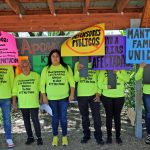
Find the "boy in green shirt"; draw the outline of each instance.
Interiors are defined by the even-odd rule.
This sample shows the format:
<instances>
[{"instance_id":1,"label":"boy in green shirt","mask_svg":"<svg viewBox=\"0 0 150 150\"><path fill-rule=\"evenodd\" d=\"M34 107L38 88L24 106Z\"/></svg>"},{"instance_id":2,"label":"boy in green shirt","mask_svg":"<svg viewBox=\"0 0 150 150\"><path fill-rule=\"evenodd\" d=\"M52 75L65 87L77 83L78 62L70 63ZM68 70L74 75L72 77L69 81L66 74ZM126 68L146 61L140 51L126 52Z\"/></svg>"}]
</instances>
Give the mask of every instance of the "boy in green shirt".
<instances>
[{"instance_id":1,"label":"boy in green shirt","mask_svg":"<svg viewBox=\"0 0 150 150\"><path fill-rule=\"evenodd\" d=\"M34 140L34 139L31 127L30 116L31 114L31 119L32 119L35 130L35 131L37 138L37 145L42 145L43 143L41 136L41 130L39 121L38 117L39 105L39 101L40 77L37 73L33 72L30 71L30 65L28 61L26 60L22 61L21 60L20 66L22 73L16 76L13 87L13 93L12 91L13 97L13 107L16 111L17 108L16 97L18 97L18 106L20 109L22 113L23 118L25 127L27 134L28 137L26 143L24 144L28 145L35 141Z\"/></svg>"}]
</instances>

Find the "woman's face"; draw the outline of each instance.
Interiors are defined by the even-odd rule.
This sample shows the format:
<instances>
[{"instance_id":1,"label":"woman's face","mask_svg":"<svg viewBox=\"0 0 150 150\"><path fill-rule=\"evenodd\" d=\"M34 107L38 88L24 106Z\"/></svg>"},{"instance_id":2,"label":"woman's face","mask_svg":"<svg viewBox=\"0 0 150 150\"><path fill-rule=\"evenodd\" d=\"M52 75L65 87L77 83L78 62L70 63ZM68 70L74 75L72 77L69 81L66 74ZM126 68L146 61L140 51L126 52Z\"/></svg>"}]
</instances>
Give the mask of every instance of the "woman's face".
<instances>
[{"instance_id":1,"label":"woman's face","mask_svg":"<svg viewBox=\"0 0 150 150\"><path fill-rule=\"evenodd\" d=\"M29 63L25 61L26 62L22 62L20 66L21 70L24 75L29 75L30 73L30 67Z\"/></svg>"},{"instance_id":2,"label":"woman's face","mask_svg":"<svg viewBox=\"0 0 150 150\"><path fill-rule=\"evenodd\" d=\"M55 51L51 56L51 60L53 65L59 65L60 63L60 57Z\"/></svg>"}]
</instances>

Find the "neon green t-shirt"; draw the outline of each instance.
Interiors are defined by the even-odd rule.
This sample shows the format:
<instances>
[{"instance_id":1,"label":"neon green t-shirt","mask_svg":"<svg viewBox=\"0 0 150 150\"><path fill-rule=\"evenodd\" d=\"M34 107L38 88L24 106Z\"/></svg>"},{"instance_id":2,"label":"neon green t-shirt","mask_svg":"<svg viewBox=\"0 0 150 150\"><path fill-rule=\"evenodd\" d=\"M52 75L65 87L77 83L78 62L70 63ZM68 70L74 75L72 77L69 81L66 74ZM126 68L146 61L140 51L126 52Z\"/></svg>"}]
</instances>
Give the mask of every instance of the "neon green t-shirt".
<instances>
[{"instance_id":1,"label":"neon green t-shirt","mask_svg":"<svg viewBox=\"0 0 150 150\"><path fill-rule=\"evenodd\" d=\"M0 99L4 99L11 98L12 96L11 92L12 90L14 78L14 71L12 66L0 66Z\"/></svg>"},{"instance_id":2,"label":"neon green t-shirt","mask_svg":"<svg viewBox=\"0 0 150 150\"><path fill-rule=\"evenodd\" d=\"M108 89L108 81L107 72L105 71L101 71L99 74L98 81L98 85L101 90L102 88L102 95L107 96L105 97L110 97L114 98L123 97L125 96L124 92L125 90L124 86L125 82L129 82L130 78L129 74L124 70L119 70L119 72L118 70L116 74L117 76L117 81L116 85L117 83L116 89Z\"/></svg>"},{"instance_id":3,"label":"neon green t-shirt","mask_svg":"<svg viewBox=\"0 0 150 150\"><path fill-rule=\"evenodd\" d=\"M135 80L137 80L137 81L143 78L143 75L144 69L140 67L139 68L135 76ZM143 84L143 93L146 94L150 94L150 84Z\"/></svg>"},{"instance_id":4,"label":"neon green t-shirt","mask_svg":"<svg viewBox=\"0 0 150 150\"><path fill-rule=\"evenodd\" d=\"M34 72L29 72L31 73L27 76L23 74L22 73L16 76L15 79L13 87L12 95L18 97L18 107L21 108L38 108L39 106L39 99L40 83L40 78L39 74L38 74Z\"/></svg>"},{"instance_id":5,"label":"neon green t-shirt","mask_svg":"<svg viewBox=\"0 0 150 150\"><path fill-rule=\"evenodd\" d=\"M77 88L77 96L91 96L96 94L97 93L101 93L101 91L102 90L98 89L98 77L99 71L92 70L90 69L91 67L91 63L88 63L88 69L89 67L88 73L88 77L84 78L85 77L80 77L79 72L77 68L77 66L79 63L78 61L75 65L74 72L74 78L77 83L78 81Z\"/></svg>"},{"instance_id":6,"label":"neon green t-shirt","mask_svg":"<svg viewBox=\"0 0 150 150\"><path fill-rule=\"evenodd\" d=\"M41 83L40 85L41 89L41 93L46 93L48 98L48 100L59 100L65 98L69 96L69 84L70 86L71 87L75 87L75 84L72 71L70 67L68 65L68 70L65 68L60 64L61 65L56 66L52 65L49 67L47 66L43 68L41 75Z\"/></svg>"}]
</instances>

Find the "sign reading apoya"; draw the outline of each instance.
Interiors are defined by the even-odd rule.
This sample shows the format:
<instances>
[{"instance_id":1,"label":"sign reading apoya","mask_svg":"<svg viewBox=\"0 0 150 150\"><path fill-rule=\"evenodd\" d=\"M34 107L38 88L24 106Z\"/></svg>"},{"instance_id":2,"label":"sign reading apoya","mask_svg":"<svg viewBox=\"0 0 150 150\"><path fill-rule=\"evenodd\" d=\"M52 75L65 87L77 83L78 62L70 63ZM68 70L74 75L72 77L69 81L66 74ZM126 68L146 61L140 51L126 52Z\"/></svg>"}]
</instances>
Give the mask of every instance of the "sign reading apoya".
<instances>
[{"instance_id":1,"label":"sign reading apoya","mask_svg":"<svg viewBox=\"0 0 150 150\"><path fill-rule=\"evenodd\" d=\"M61 55L64 56L90 56L105 55L105 51L104 49L105 45L104 30L104 24L98 24L83 30L76 35L71 38L70 38L63 43L61 47Z\"/></svg>"},{"instance_id":2,"label":"sign reading apoya","mask_svg":"<svg viewBox=\"0 0 150 150\"><path fill-rule=\"evenodd\" d=\"M5 32L0 32L0 65L16 65L14 66L18 65L18 52L16 44L16 41L13 35L9 34Z\"/></svg>"}]
</instances>

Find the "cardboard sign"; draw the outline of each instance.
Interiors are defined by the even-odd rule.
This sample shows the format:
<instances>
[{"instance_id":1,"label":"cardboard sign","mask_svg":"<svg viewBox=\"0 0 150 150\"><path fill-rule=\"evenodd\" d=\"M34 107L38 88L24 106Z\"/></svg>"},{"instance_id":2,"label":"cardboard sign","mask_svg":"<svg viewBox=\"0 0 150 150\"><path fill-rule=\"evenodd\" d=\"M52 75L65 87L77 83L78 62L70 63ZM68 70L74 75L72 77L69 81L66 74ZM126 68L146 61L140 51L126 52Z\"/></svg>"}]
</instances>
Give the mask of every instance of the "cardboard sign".
<instances>
[{"instance_id":1,"label":"cardboard sign","mask_svg":"<svg viewBox=\"0 0 150 150\"><path fill-rule=\"evenodd\" d=\"M92 57L92 68L95 70L122 70L120 69L128 70L132 69L132 66L128 64L126 64L126 54L125 56L126 48L126 37L124 36L120 36L114 35L112 36L105 36L105 50L106 52L105 56Z\"/></svg>"},{"instance_id":2,"label":"cardboard sign","mask_svg":"<svg viewBox=\"0 0 150 150\"><path fill-rule=\"evenodd\" d=\"M150 64L149 64L144 67L143 78L143 84L150 84Z\"/></svg>"},{"instance_id":3,"label":"cardboard sign","mask_svg":"<svg viewBox=\"0 0 150 150\"><path fill-rule=\"evenodd\" d=\"M15 37L13 35L9 34L6 32L0 32L0 65L12 65L17 66L18 64L18 51L17 49Z\"/></svg>"},{"instance_id":4,"label":"cardboard sign","mask_svg":"<svg viewBox=\"0 0 150 150\"><path fill-rule=\"evenodd\" d=\"M46 55L34 55L33 58L32 62L33 60L33 71L37 72L37 73L41 74L43 68L47 65L48 61L48 56Z\"/></svg>"},{"instance_id":5,"label":"cardboard sign","mask_svg":"<svg viewBox=\"0 0 150 150\"><path fill-rule=\"evenodd\" d=\"M84 68L80 70L80 77L87 77L88 75L88 57L87 56L83 57L85 56L81 57L79 57L79 63L84 65Z\"/></svg>"},{"instance_id":6,"label":"cardboard sign","mask_svg":"<svg viewBox=\"0 0 150 150\"><path fill-rule=\"evenodd\" d=\"M105 55L105 51L104 49L105 45L104 30L104 24L98 24L83 30L71 38L68 39L62 44L61 49L61 55L64 56L92 56Z\"/></svg>"},{"instance_id":7,"label":"cardboard sign","mask_svg":"<svg viewBox=\"0 0 150 150\"><path fill-rule=\"evenodd\" d=\"M36 73L41 73L42 70L45 65L47 65L47 62L46 58L49 54L51 50L56 49L60 50L60 48L62 44L68 37L32 37L28 38L16 38L18 50L19 50L19 55L22 56L28 56L29 61L31 62L31 66L32 70L38 72ZM65 57L67 58L63 58L65 63L69 65L73 66L73 61L72 57Z\"/></svg>"},{"instance_id":8,"label":"cardboard sign","mask_svg":"<svg viewBox=\"0 0 150 150\"><path fill-rule=\"evenodd\" d=\"M37 73L41 74L41 73L43 69L48 63L48 55L34 55L32 59L33 65L33 71L37 72ZM72 68L72 58L70 57L63 57L63 61L67 64Z\"/></svg>"},{"instance_id":9,"label":"cardboard sign","mask_svg":"<svg viewBox=\"0 0 150 150\"><path fill-rule=\"evenodd\" d=\"M116 75L112 70L108 70L107 72L108 80L108 85L112 86L111 87L111 89L116 89L116 81L117 83Z\"/></svg>"},{"instance_id":10,"label":"cardboard sign","mask_svg":"<svg viewBox=\"0 0 150 150\"><path fill-rule=\"evenodd\" d=\"M150 64L150 28L130 28L125 31L127 31L126 42L126 63L135 64L142 64L140 63L144 62L148 64Z\"/></svg>"}]
</instances>

